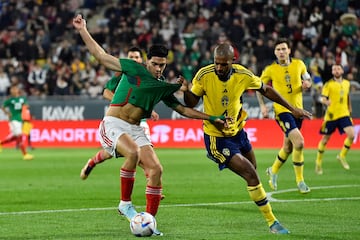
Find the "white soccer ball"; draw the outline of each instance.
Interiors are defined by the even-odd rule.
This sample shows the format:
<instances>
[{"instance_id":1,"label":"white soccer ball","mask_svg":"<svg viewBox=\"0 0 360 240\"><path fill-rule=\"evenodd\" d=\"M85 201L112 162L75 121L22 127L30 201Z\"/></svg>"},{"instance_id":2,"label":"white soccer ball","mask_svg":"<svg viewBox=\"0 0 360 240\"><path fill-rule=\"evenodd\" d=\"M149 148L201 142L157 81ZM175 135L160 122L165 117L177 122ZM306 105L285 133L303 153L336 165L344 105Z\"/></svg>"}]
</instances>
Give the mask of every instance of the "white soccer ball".
<instances>
[{"instance_id":1,"label":"white soccer ball","mask_svg":"<svg viewBox=\"0 0 360 240\"><path fill-rule=\"evenodd\" d=\"M138 237L144 237L151 236L156 228L157 226L156 220L154 216L153 217L150 213L144 212L139 212L131 219L130 224L130 229L133 234Z\"/></svg>"}]
</instances>

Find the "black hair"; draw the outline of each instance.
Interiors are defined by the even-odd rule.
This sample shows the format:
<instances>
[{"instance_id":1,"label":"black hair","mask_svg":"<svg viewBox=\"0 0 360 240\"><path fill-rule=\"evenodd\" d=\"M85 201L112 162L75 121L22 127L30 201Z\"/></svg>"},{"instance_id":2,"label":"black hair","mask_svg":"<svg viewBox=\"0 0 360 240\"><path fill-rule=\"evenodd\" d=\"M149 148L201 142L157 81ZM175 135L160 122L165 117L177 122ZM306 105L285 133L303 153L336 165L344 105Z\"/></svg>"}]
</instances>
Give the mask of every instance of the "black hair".
<instances>
[{"instance_id":1,"label":"black hair","mask_svg":"<svg viewBox=\"0 0 360 240\"><path fill-rule=\"evenodd\" d=\"M129 52L139 52L141 55L142 51L139 47L133 46L129 48L128 51Z\"/></svg>"},{"instance_id":2,"label":"black hair","mask_svg":"<svg viewBox=\"0 0 360 240\"><path fill-rule=\"evenodd\" d=\"M288 48L291 48L290 43L290 41L286 38L280 38L276 40L274 46L276 46L283 43L287 44Z\"/></svg>"},{"instance_id":3,"label":"black hair","mask_svg":"<svg viewBox=\"0 0 360 240\"><path fill-rule=\"evenodd\" d=\"M159 45L157 44L150 47L149 50L147 54L147 58L150 59L154 56L157 57L166 58L168 54L168 49L163 45Z\"/></svg>"}]
</instances>

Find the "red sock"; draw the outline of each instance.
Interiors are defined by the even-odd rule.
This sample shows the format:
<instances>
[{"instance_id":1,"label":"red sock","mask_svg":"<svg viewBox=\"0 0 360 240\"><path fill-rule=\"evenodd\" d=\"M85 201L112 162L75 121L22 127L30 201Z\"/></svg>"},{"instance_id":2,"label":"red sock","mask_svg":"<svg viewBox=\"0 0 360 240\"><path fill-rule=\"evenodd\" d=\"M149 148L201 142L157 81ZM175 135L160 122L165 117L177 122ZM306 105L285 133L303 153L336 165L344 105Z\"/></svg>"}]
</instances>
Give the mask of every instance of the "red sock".
<instances>
[{"instance_id":1,"label":"red sock","mask_svg":"<svg viewBox=\"0 0 360 240\"><path fill-rule=\"evenodd\" d=\"M162 187L155 187L147 186L146 189L146 211L154 216L156 215L159 207L162 193Z\"/></svg>"},{"instance_id":2,"label":"red sock","mask_svg":"<svg viewBox=\"0 0 360 240\"><path fill-rule=\"evenodd\" d=\"M20 149L23 155L24 155L28 152L26 152L25 144L23 144L22 137L22 135L16 137L16 142Z\"/></svg>"},{"instance_id":3,"label":"red sock","mask_svg":"<svg viewBox=\"0 0 360 240\"><path fill-rule=\"evenodd\" d=\"M104 155L103 150L100 150L89 160L88 165L91 167L93 167L98 164L101 163L106 160L110 158L105 158L105 153Z\"/></svg>"},{"instance_id":4,"label":"red sock","mask_svg":"<svg viewBox=\"0 0 360 240\"><path fill-rule=\"evenodd\" d=\"M131 197L134 184L135 180L135 176L136 172L135 170L127 170L123 168L121 168L120 172L120 176L121 194L121 200L124 201L131 201Z\"/></svg>"},{"instance_id":5,"label":"red sock","mask_svg":"<svg viewBox=\"0 0 360 240\"><path fill-rule=\"evenodd\" d=\"M16 140L16 136L15 136L11 134L9 135L2 141L1 140L1 144L4 144L12 142Z\"/></svg>"}]
</instances>

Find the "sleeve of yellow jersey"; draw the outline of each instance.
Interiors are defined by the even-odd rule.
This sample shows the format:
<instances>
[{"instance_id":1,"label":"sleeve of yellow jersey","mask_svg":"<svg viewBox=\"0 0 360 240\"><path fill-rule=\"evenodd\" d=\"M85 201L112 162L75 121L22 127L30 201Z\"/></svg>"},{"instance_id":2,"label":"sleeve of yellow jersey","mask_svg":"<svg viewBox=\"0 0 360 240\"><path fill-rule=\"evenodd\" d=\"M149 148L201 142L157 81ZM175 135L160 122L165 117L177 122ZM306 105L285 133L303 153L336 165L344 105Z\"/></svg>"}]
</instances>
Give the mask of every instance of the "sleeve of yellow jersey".
<instances>
[{"instance_id":1,"label":"sleeve of yellow jersey","mask_svg":"<svg viewBox=\"0 0 360 240\"><path fill-rule=\"evenodd\" d=\"M261 76L260 77L261 81L265 84L268 84L271 80L271 75L270 73L271 69L270 67L266 67L262 72Z\"/></svg>"},{"instance_id":2,"label":"sleeve of yellow jersey","mask_svg":"<svg viewBox=\"0 0 360 240\"><path fill-rule=\"evenodd\" d=\"M204 89L202 79L200 79L198 78L199 72L198 72L193 79L192 82L191 92L194 94L199 97L203 96L204 92Z\"/></svg>"}]
</instances>

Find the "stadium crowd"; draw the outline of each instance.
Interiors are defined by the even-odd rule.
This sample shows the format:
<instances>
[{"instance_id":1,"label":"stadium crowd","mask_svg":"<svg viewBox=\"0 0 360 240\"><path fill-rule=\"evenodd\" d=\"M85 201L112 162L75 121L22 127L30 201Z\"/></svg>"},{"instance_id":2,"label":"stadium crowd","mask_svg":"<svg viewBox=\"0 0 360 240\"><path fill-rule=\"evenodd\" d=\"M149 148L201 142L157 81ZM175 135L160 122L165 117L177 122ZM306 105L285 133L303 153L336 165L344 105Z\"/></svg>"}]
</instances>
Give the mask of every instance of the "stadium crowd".
<instances>
[{"instance_id":1,"label":"stadium crowd","mask_svg":"<svg viewBox=\"0 0 360 240\"><path fill-rule=\"evenodd\" d=\"M81 13L88 19L87 26L92 35L110 54L126 58L127 49L132 46L139 46L145 53L148 47L155 43L166 44L170 50L167 69L165 75L171 81L181 74L189 81L199 68L213 62L212 52L217 43L230 42L235 48L237 61L259 75L265 66L274 60L274 41L280 37L290 38L292 45L292 55L304 61L315 83L312 91L316 93L317 88L332 77L331 66L334 62L339 63L344 67L345 77L351 81L354 91L360 90L360 31L359 27L360 1L354 0L325 0L321 1L311 0L190 0L74 0L60 1L38 0L2 0L0 4L0 98L6 97L9 93L10 84L18 84L28 97L41 97L70 95L93 98L101 98L104 85L110 78L113 73L100 66L92 56L87 53L81 40L71 25L75 13Z\"/></svg>"}]
</instances>

